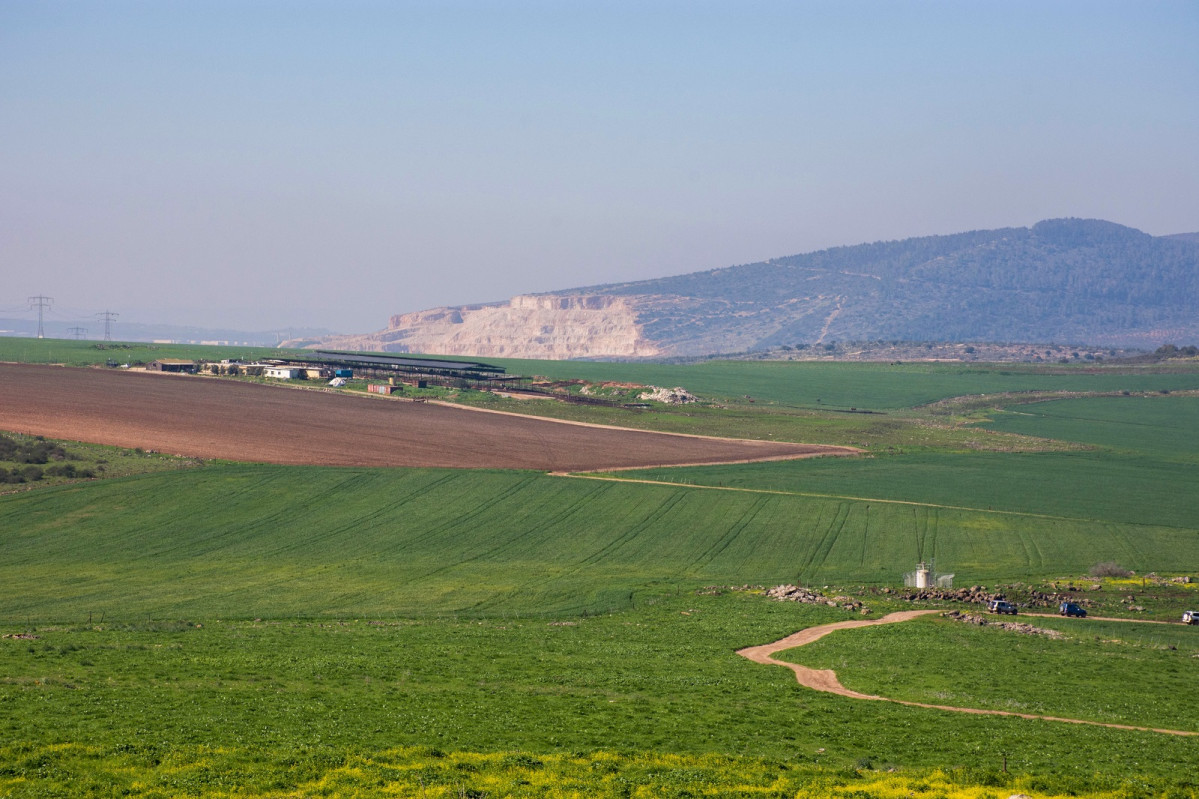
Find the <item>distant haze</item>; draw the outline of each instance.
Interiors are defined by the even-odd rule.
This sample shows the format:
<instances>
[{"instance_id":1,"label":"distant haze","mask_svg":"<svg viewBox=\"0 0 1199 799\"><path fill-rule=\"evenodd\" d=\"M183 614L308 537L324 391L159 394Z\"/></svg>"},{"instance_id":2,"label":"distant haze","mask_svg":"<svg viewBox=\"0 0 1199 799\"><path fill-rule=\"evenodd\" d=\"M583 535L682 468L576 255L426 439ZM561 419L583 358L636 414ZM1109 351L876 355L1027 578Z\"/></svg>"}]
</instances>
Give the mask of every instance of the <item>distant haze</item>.
<instances>
[{"instance_id":1,"label":"distant haze","mask_svg":"<svg viewBox=\"0 0 1199 799\"><path fill-rule=\"evenodd\" d=\"M1199 4L1192 2L653 2L309 2L9 2L0 11L0 317L31 316L27 297L53 296L48 318L65 323L111 309L124 320L257 330L300 325L359 332L384 326L390 314L588 285L662 277L863 242L1025 225L1053 217L1102 218L1158 235L1199 231Z\"/></svg>"}]
</instances>

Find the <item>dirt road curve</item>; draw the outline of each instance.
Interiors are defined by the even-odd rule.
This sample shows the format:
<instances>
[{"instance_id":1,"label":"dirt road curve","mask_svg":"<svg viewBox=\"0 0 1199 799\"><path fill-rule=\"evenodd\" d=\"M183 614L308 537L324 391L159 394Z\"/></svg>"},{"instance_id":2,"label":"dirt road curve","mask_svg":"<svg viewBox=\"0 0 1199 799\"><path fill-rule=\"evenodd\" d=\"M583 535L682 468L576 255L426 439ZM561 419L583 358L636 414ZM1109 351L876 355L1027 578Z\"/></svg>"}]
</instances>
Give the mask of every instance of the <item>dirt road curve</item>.
<instances>
[{"instance_id":1,"label":"dirt road curve","mask_svg":"<svg viewBox=\"0 0 1199 799\"><path fill-rule=\"evenodd\" d=\"M509 414L481 413L436 404L300 390L217 379L121 371L0 363L0 430L152 450L195 457L286 464L493 468L577 471L607 468L732 462L854 453L848 448L684 436L569 424Z\"/></svg>"},{"instance_id":2,"label":"dirt road curve","mask_svg":"<svg viewBox=\"0 0 1199 799\"><path fill-rule=\"evenodd\" d=\"M1137 731L1146 731L1183 736L1198 736L1197 732L1133 726L1005 711L955 707L914 702L855 692L841 685L834 671L816 669L775 659L773 655L781 651L811 643L837 630L901 622L924 615L942 612L937 609L895 612L877 619L844 621L808 628L773 643L741 649L736 653L756 663L782 666L793 670L800 685L816 690L863 700L887 701L908 706L973 714L1003 716L1078 724ZM1112 619L1116 621L1136 621L1124 619Z\"/></svg>"}]
</instances>

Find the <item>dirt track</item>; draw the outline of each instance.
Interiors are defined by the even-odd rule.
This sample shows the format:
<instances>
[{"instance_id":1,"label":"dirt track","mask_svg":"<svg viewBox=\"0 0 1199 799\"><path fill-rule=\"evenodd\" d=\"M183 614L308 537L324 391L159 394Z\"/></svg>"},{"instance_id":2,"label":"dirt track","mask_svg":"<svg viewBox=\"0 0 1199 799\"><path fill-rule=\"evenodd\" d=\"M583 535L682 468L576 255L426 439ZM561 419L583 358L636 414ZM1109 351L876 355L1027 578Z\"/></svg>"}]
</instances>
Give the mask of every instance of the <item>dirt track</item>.
<instances>
[{"instance_id":1,"label":"dirt track","mask_svg":"<svg viewBox=\"0 0 1199 799\"><path fill-rule=\"evenodd\" d=\"M1096 726L1117 729L1154 732L1182 736L1198 736L1197 732L1144 727L994 710L937 705L894 699L852 691L842 686L833 670L820 670L775 659L773 655L781 651L811 643L837 630L902 622L924 615L942 612L938 610L899 611L876 619L849 620L807 628L773 643L740 649L736 653L756 663L782 666L793 670L800 685L820 691L857 699L891 702L907 706L973 714L1002 716ZM1110 619L1114 621L1136 621L1125 619Z\"/></svg>"},{"instance_id":2,"label":"dirt track","mask_svg":"<svg viewBox=\"0 0 1199 799\"><path fill-rule=\"evenodd\" d=\"M0 430L144 449L195 457L286 464L492 468L576 471L666 465L703 464L854 453L850 448L686 436L571 424L509 414L483 413L435 404L293 389L217 379L120 371L2 363L0 367Z\"/></svg>"}]
</instances>

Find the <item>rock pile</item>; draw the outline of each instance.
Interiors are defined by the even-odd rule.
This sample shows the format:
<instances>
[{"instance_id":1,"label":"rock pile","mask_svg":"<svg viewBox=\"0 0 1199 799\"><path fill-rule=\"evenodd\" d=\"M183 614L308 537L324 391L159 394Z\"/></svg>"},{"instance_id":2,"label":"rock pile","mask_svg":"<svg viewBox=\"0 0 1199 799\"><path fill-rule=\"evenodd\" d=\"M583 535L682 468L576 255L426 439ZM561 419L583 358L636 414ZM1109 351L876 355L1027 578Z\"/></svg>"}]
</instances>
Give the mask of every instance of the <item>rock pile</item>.
<instances>
[{"instance_id":1,"label":"rock pile","mask_svg":"<svg viewBox=\"0 0 1199 799\"><path fill-rule=\"evenodd\" d=\"M965 613L955 610L947 612L941 615L952 620L979 626L989 626L1021 634L1036 635L1041 635L1051 638L1063 638L1061 631L1036 627L1030 624L1017 622L1000 622L972 613Z\"/></svg>"},{"instance_id":2,"label":"rock pile","mask_svg":"<svg viewBox=\"0 0 1199 799\"><path fill-rule=\"evenodd\" d=\"M995 599L1011 599L1005 592L989 591L984 587L975 585L968 588L950 589L929 588L905 592L900 598L910 601L928 601L933 600L985 604ZM1026 607L1056 608L1061 601L1072 601L1082 605L1090 605L1089 600L1060 593L1046 593L1033 589L1020 597L1019 606Z\"/></svg>"},{"instance_id":3,"label":"rock pile","mask_svg":"<svg viewBox=\"0 0 1199 799\"><path fill-rule=\"evenodd\" d=\"M718 586L720 585L707 586L695 592L699 595L703 595L718 596L730 591L735 592L749 592L753 591L760 592L765 592L764 586L759 585L744 584L739 586Z\"/></svg>"},{"instance_id":4,"label":"rock pile","mask_svg":"<svg viewBox=\"0 0 1199 799\"><path fill-rule=\"evenodd\" d=\"M866 614L870 613L870 609L863 606L861 602L847 596L835 596L830 598L815 590L792 585L779 585L767 590L765 595L778 601L791 601L809 604L825 605L831 607L837 607Z\"/></svg>"}]
</instances>

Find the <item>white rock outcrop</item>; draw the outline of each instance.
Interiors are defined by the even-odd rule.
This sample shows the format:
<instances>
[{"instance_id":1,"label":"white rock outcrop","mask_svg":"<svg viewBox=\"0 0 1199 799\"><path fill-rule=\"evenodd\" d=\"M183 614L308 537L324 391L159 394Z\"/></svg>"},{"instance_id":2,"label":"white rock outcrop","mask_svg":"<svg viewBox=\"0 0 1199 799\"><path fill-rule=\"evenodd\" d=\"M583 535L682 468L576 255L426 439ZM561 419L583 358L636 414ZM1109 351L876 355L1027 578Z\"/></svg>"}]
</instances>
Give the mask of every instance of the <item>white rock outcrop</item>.
<instances>
[{"instance_id":1,"label":"white rock outcrop","mask_svg":"<svg viewBox=\"0 0 1199 799\"><path fill-rule=\"evenodd\" d=\"M639 395L640 400L661 402L674 405L694 403L698 401L696 397L683 387L666 388L650 386L650 391L644 392Z\"/></svg>"},{"instance_id":2,"label":"white rock outcrop","mask_svg":"<svg viewBox=\"0 0 1199 799\"><path fill-rule=\"evenodd\" d=\"M626 298L600 295L521 295L502 303L438 308L392 316L387 329L368 335L330 337L312 346L388 352L546 359L655 356L662 353L646 336Z\"/></svg>"}]
</instances>

